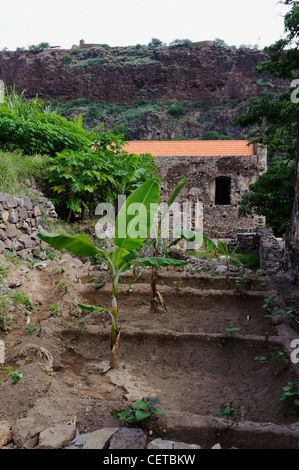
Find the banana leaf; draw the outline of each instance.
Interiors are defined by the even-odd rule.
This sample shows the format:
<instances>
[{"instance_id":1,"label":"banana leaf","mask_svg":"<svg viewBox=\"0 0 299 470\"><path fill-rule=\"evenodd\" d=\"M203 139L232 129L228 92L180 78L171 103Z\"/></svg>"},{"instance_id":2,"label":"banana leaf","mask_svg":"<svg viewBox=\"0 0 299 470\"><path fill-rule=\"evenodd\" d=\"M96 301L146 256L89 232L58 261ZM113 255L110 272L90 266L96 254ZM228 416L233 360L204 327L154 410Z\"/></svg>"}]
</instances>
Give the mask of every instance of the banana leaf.
<instances>
[{"instance_id":1,"label":"banana leaf","mask_svg":"<svg viewBox=\"0 0 299 470\"><path fill-rule=\"evenodd\" d=\"M56 249L66 249L74 254L81 256L94 256L100 253L103 253L103 250L99 250L92 242L87 235L70 236L65 234L58 234L42 232L38 232L38 237Z\"/></svg>"},{"instance_id":2,"label":"banana leaf","mask_svg":"<svg viewBox=\"0 0 299 470\"><path fill-rule=\"evenodd\" d=\"M142 244L147 238L153 221L158 208L159 200L159 184L150 180L145 182L130 195L122 206L118 214L115 225L114 245L119 247L128 251L139 250ZM136 224L138 227L137 233L141 234L141 236L129 236L135 233L134 232ZM128 209L134 209L134 214L128 214Z\"/></svg>"},{"instance_id":3,"label":"banana leaf","mask_svg":"<svg viewBox=\"0 0 299 470\"><path fill-rule=\"evenodd\" d=\"M167 266L180 266L185 265L189 262L188 261L169 258L149 257L145 257L143 258L139 258L135 261L139 264L146 266L166 267Z\"/></svg>"}]
</instances>

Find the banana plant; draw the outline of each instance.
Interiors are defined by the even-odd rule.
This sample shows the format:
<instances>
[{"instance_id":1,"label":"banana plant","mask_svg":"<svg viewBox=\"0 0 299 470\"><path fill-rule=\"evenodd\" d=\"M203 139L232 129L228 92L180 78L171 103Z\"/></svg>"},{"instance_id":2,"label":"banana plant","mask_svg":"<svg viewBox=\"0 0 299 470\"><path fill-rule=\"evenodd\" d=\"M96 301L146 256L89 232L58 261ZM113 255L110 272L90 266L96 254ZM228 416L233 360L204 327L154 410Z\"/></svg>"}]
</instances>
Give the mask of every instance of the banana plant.
<instances>
[{"instance_id":1,"label":"banana plant","mask_svg":"<svg viewBox=\"0 0 299 470\"><path fill-rule=\"evenodd\" d=\"M119 368L118 350L120 331L118 324L118 282L120 273L129 269L133 259L137 256L138 251L150 232L151 222L154 218L159 200L159 188L158 184L152 181L148 181L135 190L127 199L125 204L121 207L115 222L114 243L115 248L112 254L95 246L87 235L71 236L64 234L42 233L38 233L39 238L48 243L53 247L57 249L65 249L79 256L94 256L100 253L105 257L112 271L113 276L112 289L112 298L111 309L105 309L101 307L79 304L80 308L87 311L99 310L108 313L111 318L110 351L110 364L112 368ZM135 207L135 212L138 212L137 221L133 214L128 214L128 207ZM138 234L136 231L136 223L139 227Z\"/></svg>"},{"instance_id":2,"label":"banana plant","mask_svg":"<svg viewBox=\"0 0 299 470\"><path fill-rule=\"evenodd\" d=\"M111 270L113 275L112 290L112 300L110 309L92 305L78 304L78 307L88 312L99 311L109 314L111 319L110 348L110 366L115 369L119 368L119 358L118 354L120 334L120 329L118 323L118 287L119 277L121 273L129 269L131 265L137 258L139 252L145 240L147 239L158 208L159 198L159 187L158 183L151 180L144 183L133 192L122 206L118 214L115 222L114 239L114 249L112 253L99 248L91 241L87 235L70 236L65 234L60 234L39 232L38 237L56 249L66 249L75 255L91 257L100 254L105 257ZM181 263L179 260L153 258L149 257L147 258L139 258L138 262L144 266L156 266L177 265Z\"/></svg>"},{"instance_id":3,"label":"banana plant","mask_svg":"<svg viewBox=\"0 0 299 470\"><path fill-rule=\"evenodd\" d=\"M162 296L157 289L157 279L159 267L172 265L173 266L181 266L188 263L187 261L179 260L173 260L173 264L169 262L169 258L158 258L159 248L163 247L164 257L168 252L170 248L177 244L184 239L200 244L201 244L203 237L202 235L191 230L183 229L169 229L168 232L172 232L176 237L169 245L162 244L162 225L165 217L177 196L187 181L187 178L183 178L176 186L173 192L167 202L164 210L162 213L157 225L156 236L151 239L146 245L152 245L152 254L154 259L159 260L155 263L152 263L151 290L151 310L154 314L158 312L158 304L161 304L165 311L168 309Z\"/></svg>"},{"instance_id":4,"label":"banana plant","mask_svg":"<svg viewBox=\"0 0 299 470\"><path fill-rule=\"evenodd\" d=\"M227 243L228 242L222 242L219 240L217 240L217 252L223 254L221 255L225 256L226 262L226 286L228 290L230 287L230 271L231 257L236 251L238 247L238 245L234 248L232 252L229 251L229 247Z\"/></svg>"}]
</instances>

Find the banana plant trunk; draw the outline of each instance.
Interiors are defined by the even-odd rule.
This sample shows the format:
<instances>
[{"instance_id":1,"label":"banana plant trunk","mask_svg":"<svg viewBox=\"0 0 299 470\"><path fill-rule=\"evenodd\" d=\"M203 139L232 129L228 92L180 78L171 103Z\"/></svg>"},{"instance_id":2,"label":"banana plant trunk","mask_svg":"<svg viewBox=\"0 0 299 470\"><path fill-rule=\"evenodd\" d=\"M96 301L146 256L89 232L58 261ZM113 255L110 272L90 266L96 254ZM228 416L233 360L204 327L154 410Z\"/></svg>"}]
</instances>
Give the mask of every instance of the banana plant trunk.
<instances>
[{"instance_id":1,"label":"banana plant trunk","mask_svg":"<svg viewBox=\"0 0 299 470\"><path fill-rule=\"evenodd\" d=\"M157 282L157 267L152 265L151 289L151 312L154 313L158 313L158 309L157 294L157 286L156 288ZM157 255L157 250L155 245L153 245L153 257L155 258Z\"/></svg>"},{"instance_id":2,"label":"banana plant trunk","mask_svg":"<svg viewBox=\"0 0 299 470\"><path fill-rule=\"evenodd\" d=\"M114 369L119 369L119 363L118 350L120 335L120 330L118 327L118 275L116 275L113 280L112 308L112 320L110 340L110 366Z\"/></svg>"},{"instance_id":3,"label":"banana plant trunk","mask_svg":"<svg viewBox=\"0 0 299 470\"><path fill-rule=\"evenodd\" d=\"M226 268L226 287L228 291L230 288L230 263L228 260Z\"/></svg>"}]
</instances>

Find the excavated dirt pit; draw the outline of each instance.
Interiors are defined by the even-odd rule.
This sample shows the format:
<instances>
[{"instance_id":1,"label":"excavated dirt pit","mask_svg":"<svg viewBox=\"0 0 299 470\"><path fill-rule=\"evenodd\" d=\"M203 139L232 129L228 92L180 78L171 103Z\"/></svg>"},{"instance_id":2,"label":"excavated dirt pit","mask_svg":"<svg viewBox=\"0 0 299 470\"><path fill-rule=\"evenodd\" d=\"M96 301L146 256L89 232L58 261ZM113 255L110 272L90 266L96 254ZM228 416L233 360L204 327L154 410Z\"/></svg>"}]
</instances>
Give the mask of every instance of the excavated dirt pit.
<instances>
[{"instance_id":1,"label":"excavated dirt pit","mask_svg":"<svg viewBox=\"0 0 299 470\"><path fill-rule=\"evenodd\" d=\"M35 314L30 316L30 326L40 326L29 335L26 317L20 312L15 312L12 330L2 337L6 346L6 365L26 375L14 385L5 372L0 382L1 396L6 398L0 403L0 419L14 420L29 415L44 425L75 419L80 433L92 431L101 427L121 425L110 413L113 409L128 405L143 396L160 397L160 406L168 411L139 423L151 438L159 437L192 443L208 448L219 442L223 448L299 448L298 408L278 397L283 388L298 372L297 365L291 363L281 364L274 360L260 361L256 357L269 355L269 347L289 354L279 330L280 326L265 317L264 300L272 292L251 289L247 296L238 295L233 288L229 291L224 290L225 279L218 279L203 286L203 278L185 276L178 292L173 283L182 278L182 273L167 273L159 287L167 306L167 313L162 309L156 314L151 313L149 307L149 284L145 278L135 284L131 293L127 292L127 279L123 277L120 284L119 303L119 320L121 331L119 352L120 370L109 369L109 316L98 312L80 314L76 302L110 307L111 287L109 282L97 290L93 281L94 274L84 265L77 269L64 265L64 272L60 271L61 264L53 259L44 271L30 270L22 288L37 307ZM220 417L220 411L228 406L234 408L234 419ZM220 336L229 323L239 329L226 337ZM50 315L50 304L57 304L60 316ZM299 337L299 333L291 329L294 338ZM62 293L62 283L68 287ZM52 363L44 352L50 353ZM106 276L98 271L96 276Z\"/></svg>"}]
</instances>

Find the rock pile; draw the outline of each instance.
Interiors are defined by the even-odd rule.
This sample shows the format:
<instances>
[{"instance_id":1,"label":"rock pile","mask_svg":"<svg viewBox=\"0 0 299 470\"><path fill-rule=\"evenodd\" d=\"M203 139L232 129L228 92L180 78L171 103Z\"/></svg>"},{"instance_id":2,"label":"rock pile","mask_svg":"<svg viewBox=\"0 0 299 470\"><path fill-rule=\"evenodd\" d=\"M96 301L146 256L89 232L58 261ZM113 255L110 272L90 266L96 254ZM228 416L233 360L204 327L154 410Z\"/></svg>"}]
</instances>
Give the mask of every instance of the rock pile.
<instances>
[{"instance_id":1,"label":"rock pile","mask_svg":"<svg viewBox=\"0 0 299 470\"><path fill-rule=\"evenodd\" d=\"M31 199L27 196L14 196L0 192L0 254L7 250L14 252L23 257L29 257L36 256L40 253L42 242L37 236L38 231L43 230L41 217L42 213L39 205L32 203ZM57 217L53 204L45 198L41 201L44 211L47 218L54 221Z\"/></svg>"},{"instance_id":2,"label":"rock pile","mask_svg":"<svg viewBox=\"0 0 299 470\"><path fill-rule=\"evenodd\" d=\"M56 423L44 428L37 423L33 418L28 417L18 419L12 424L6 421L0 422L0 448L5 449L17 448L30 449L55 449L59 448L72 449L202 449L198 444L191 444L158 438L149 441L143 430L138 428L116 427L107 427L99 429L89 433L79 434L75 423ZM217 449L221 448L217 442L212 448Z\"/></svg>"}]
</instances>

